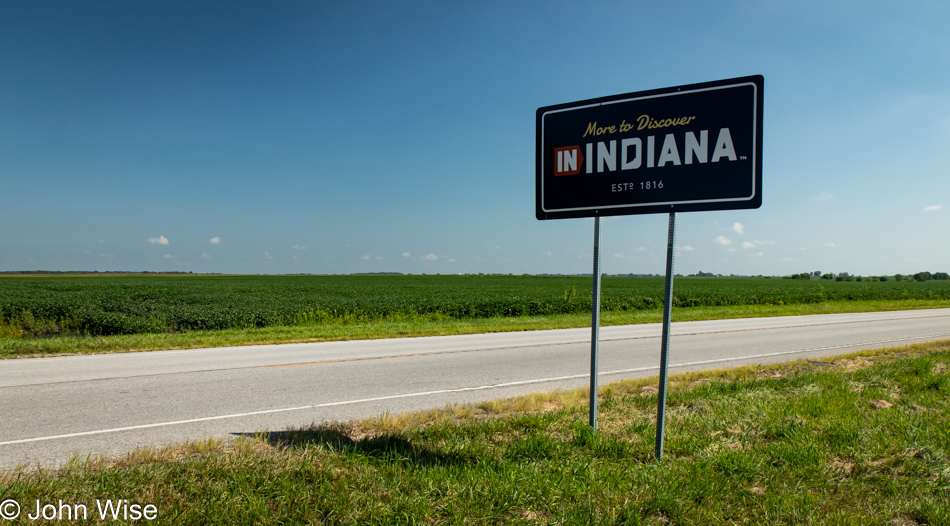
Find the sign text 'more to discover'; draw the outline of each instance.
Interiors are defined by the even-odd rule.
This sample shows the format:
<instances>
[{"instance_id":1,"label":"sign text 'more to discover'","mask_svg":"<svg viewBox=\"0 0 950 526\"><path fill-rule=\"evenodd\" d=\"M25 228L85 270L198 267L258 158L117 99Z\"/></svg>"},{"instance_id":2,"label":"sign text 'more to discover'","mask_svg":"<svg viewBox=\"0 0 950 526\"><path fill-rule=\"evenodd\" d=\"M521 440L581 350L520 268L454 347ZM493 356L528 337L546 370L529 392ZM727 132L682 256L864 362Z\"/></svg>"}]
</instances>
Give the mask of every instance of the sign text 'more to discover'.
<instances>
[{"instance_id":1,"label":"sign text 'more to discover'","mask_svg":"<svg viewBox=\"0 0 950 526\"><path fill-rule=\"evenodd\" d=\"M537 113L536 212L538 219L685 211L757 208L761 205L761 143L763 77L753 76L742 78L621 95L540 108Z\"/></svg>"}]
</instances>

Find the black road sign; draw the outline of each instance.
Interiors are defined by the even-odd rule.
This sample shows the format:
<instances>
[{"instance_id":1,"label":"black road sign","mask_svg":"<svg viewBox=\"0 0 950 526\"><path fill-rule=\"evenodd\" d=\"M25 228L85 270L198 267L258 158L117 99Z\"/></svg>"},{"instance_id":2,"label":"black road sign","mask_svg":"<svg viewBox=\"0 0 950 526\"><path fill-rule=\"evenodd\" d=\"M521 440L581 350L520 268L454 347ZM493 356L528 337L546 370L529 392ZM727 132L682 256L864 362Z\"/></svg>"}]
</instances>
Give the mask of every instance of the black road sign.
<instances>
[{"instance_id":1,"label":"black road sign","mask_svg":"<svg viewBox=\"0 0 950 526\"><path fill-rule=\"evenodd\" d=\"M746 77L625 94L539 108L536 115L537 136L536 155L536 215L539 220L549 219L672 212L759 208L762 200L762 144L763 76Z\"/></svg>"}]
</instances>

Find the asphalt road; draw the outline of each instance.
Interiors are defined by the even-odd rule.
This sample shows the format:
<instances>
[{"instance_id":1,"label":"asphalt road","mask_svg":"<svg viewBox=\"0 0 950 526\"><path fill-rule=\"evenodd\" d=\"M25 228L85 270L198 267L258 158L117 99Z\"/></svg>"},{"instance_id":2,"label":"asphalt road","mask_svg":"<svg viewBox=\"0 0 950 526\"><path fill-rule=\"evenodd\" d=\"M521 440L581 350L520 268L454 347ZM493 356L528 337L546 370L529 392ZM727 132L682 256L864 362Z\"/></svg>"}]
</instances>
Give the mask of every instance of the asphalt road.
<instances>
[{"instance_id":1,"label":"asphalt road","mask_svg":"<svg viewBox=\"0 0 950 526\"><path fill-rule=\"evenodd\" d=\"M590 328L475 335L239 347L49 358L0 360L0 470L22 465L56 465L73 455L122 454L137 447L159 445L207 437L280 430L333 420L344 420L487 400L537 391L587 386L589 381ZM684 371L812 358L925 341L950 338L950 309L674 323L670 354L671 374ZM600 383L658 374L661 326L653 324L601 328Z\"/></svg>"}]
</instances>

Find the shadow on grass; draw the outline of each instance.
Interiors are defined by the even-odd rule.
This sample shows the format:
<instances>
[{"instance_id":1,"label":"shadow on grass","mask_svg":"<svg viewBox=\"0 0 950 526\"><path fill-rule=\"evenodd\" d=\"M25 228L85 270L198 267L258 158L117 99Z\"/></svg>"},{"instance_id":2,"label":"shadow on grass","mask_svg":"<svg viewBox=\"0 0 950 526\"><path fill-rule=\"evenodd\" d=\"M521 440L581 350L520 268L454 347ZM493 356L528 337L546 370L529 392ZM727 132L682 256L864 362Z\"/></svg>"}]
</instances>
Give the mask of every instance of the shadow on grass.
<instances>
[{"instance_id":1,"label":"shadow on grass","mask_svg":"<svg viewBox=\"0 0 950 526\"><path fill-rule=\"evenodd\" d=\"M425 446L415 445L405 434L392 432L379 435L353 439L344 428L330 425L320 425L301 429L273 432L243 433L232 433L232 435L260 439L273 446L286 449L303 449L309 447L325 447L347 454L357 455L389 463L406 463L421 467L470 465L483 461L472 456L456 453L447 453Z\"/></svg>"}]
</instances>

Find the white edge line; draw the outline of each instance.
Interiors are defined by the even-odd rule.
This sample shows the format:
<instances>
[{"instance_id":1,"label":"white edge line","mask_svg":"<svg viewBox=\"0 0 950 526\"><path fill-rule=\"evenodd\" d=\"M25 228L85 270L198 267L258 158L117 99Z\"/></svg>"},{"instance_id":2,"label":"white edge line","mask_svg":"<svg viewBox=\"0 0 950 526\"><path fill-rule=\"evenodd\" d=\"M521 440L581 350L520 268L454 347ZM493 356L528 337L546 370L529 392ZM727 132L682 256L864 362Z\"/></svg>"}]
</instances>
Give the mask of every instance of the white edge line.
<instances>
[{"instance_id":1,"label":"white edge line","mask_svg":"<svg viewBox=\"0 0 950 526\"><path fill-rule=\"evenodd\" d=\"M123 427L15 440L0 442L0 446L11 445L127 431L235 418L301 410L321 408L414 397L500 388L551 382L589 377L589 373L573 375L502 383L472 387L428 391L325 403L302 406L182 420ZM677 368L708 364L813 352L862 346L884 344L915 340L923 340L946 337L950 334L936 334L930 335L866 342L800 350L787 351L708 360L671 364L670 368ZM659 369L659 365L602 372L597 376L603 376L646 371Z\"/></svg>"}]
</instances>

